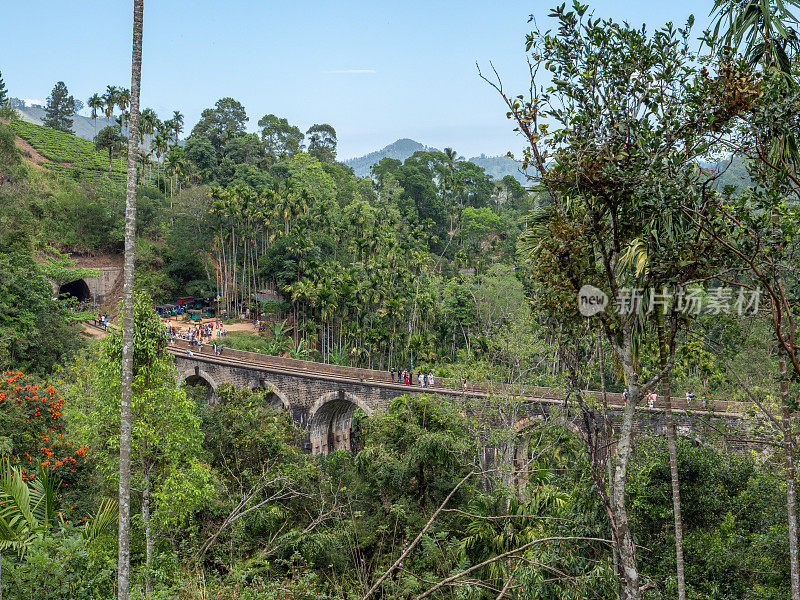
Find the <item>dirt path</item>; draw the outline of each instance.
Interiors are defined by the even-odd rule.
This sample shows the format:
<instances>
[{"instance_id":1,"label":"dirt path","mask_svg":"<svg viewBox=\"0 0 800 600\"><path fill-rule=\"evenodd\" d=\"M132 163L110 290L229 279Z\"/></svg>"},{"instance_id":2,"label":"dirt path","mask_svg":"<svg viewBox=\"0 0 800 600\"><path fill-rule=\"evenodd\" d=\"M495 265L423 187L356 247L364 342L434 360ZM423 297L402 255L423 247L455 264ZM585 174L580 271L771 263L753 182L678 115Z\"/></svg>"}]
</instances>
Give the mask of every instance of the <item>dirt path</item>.
<instances>
[{"instance_id":1,"label":"dirt path","mask_svg":"<svg viewBox=\"0 0 800 600\"><path fill-rule=\"evenodd\" d=\"M83 326L83 335L93 339L101 339L106 337L107 333L96 328L85 324Z\"/></svg>"},{"instance_id":2,"label":"dirt path","mask_svg":"<svg viewBox=\"0 0 800 600\"><path fill-rule=\"evenodd\" d=\"M62 166L72 166L73 163L66 162L58 163L47 158L40 153L26 140L17 135L16 135L14 139L16 147L22 152L24 158L30 161L34 168L43 169L42 163L54 163L59 164ZM0 119L3 124L9 124L8 120Z\"/></svg>"},{"instance_id":3,"label":"dirt path","mask_svg":"<svg viewBox=\"0 0 800 600\"><path fill-rule=\"evenodd\" d=\"M19 136L15 136L15 145L19 148L23 155L35 168L42 169L44 168L41 163L46 162L51 162L42 155L28 142Z\"/></svg>"}]
</instances>

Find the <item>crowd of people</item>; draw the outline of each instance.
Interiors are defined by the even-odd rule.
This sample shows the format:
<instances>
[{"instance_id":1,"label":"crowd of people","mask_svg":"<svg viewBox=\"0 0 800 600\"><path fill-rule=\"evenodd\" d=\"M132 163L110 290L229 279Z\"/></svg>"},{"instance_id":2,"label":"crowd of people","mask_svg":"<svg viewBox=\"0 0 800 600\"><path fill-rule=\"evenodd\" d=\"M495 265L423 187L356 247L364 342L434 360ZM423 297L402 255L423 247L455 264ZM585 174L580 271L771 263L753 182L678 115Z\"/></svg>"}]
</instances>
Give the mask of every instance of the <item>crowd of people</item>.
<instances>
[{"instance_id":1,"label":"crowd of people","mask_svg":"<svg viewBox=\"0 0 800 600\"><path fill-rule=\"evenodd\" d=\"M396 370L392 368L389 370L392 382L403 383L406 385L413 385L415 381L415 375L413 370L405 369L401 371ZM419 386L424 387L434 387L435 383L435 379L432 371L427 374L423 372L416 373L416 381Z\"/></svg>"},{"instance_id":2,"label":"crowd of people","mask_svg":"<svg viewBox=\"0 0 800 600\"><path fill-rule=\"evenodd\" d=\"M174 326L171 320L167 320L164 324L172 340L180 340L187 341L190 346L196 346L201 352L203 344L212 346L214 355L222 355L225 346L222 341L228 333L221 320L205 324L197 323L189 326L184 330Z\"/></svg>"},{"instance_id":3,"label":"crowd of people","mask_svg":"<svg viewBox=\"0 0 800 600\"><path fill-rule=\"evenodd\" d=\"M105 314L99 313L92 319L94 324L94 325L100 327L105 330L108 326L108 316Z\"/></svg>"},{"instance_id":4,"label":"crowd of people","mask_svg":"<svg viewBox=\"0 0 800 600\"><path fill-rule=\"evenodd\" d=\"M655 408L658 396L653 390L648 389L645 395L649 408ZM697 397L692 391L687 391L685 398L688 407L692 407L697 401ZM703 393L700 400L700 404L703 409L707 408L709 401L709 397L708 393ZM622 395L622 399L623 403L627 403L628 399L628 392L626 389Z\"/></svg>"}]
</instances>

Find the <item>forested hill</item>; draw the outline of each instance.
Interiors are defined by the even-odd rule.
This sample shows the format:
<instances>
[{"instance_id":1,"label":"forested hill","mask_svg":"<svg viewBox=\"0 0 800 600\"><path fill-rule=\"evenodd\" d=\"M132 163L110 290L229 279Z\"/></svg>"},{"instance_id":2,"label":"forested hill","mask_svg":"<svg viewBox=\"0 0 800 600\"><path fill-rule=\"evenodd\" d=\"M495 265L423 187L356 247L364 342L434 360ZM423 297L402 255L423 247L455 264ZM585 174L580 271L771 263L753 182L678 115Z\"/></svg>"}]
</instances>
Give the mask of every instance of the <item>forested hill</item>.
<instances>
[{"instance_id":1,"label":"forested hill","mask_svg":"<svg viewBox=\"0 0 800 600\"><path fill-rule=\"evenodd\" d=\"M408 138L404 138L396 141L379 150L370 153L364 156L350 159L343 161L344 163L352 168L357 176L366 177L370 176L370 170L373 165L378 163L382 159L386 157L399 160L404 161L415 152L428 150L429 148L422 144Z\"/></svg>"},{"instance_id":2,"label":"forested hill","mask_svg":"<svg viewBox=\"0 0 800 600\"><path fill-rule=\"evenodd\" d=\"M722 173L718 179L716 184L719 189L729 185L741 188L751 186L752 182L747 172L747 166L744 160L736 156L718 161L715 163L708 163L703 167L714 169L715 172Z\"/></svg>"},{"instance_id":3,"label":"forested hill","mask_svg":"<svg viewBox=\"0 0 800 600\"><path fill-rule=\"evenodd\" d=\"M522 163L506 156L487 156L482 154L478 157L469 158L469 161L483 168L490 177L495 180L500 180L507 175L511 175L524 185L527 183L527 179L520 171Z\"/></svg>"},{"instance_id":4,"label":"forested hill","mask_svg":"<svg viewBox=\"0 0 800 600\"><path fill-rule=\"evenodd\" d=\"M352 168L357 176L364 177L370 177L370 168L384 158L390 158L404 161L418 151L435 150L409 138L402 138L383 148L363 156L345 160L344 163ZM469 158L469 161L483 168L490 177L495 180L500 180L506 175L511 175L524 184L527 179L518 171L521 163L504 156L487 157L484 153L478 157Z\"/></svg>"}]
</instances>

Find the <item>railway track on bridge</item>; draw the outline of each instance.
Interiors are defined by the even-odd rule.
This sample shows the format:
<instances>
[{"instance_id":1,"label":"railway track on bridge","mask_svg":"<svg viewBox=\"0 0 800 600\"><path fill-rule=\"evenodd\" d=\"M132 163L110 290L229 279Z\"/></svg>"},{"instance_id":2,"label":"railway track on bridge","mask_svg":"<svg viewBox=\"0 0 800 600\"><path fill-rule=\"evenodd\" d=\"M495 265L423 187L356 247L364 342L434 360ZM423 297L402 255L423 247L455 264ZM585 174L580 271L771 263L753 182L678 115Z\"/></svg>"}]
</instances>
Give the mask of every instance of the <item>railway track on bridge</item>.
<instances>
[{"instance_id":1,"label":"railway track on bridge","mask_svg":"<svg viewBox=\"0 0 800 600\"><path fill-rule=\"evenodd\" d=\"M355 368L279 357L227 348L219 355L214 354L211 345L205 344L198 348L183 340L173 340L166 349L171 355L228 367L241 368L328 381L374 386L411 393L433 393L456 397L487 398L506 395L536 403L553 405L564 404L564 397L558 389L537 387L530 391L519 392L508 386L499 385L495 390L471 385L466 391L458 387L437 385L429 387L392 382L388 374L383 371ZM672 397L672 411L678 414L690 414L734 418L740 418L752 408L750 404L726 401L715 402L712 408L689 404L684 398ZM622 394L606 393L608 404L611 408L619 410L623 408ZM654 412L663 412L663 398L659 397L659 405L652 408L644 404L637 405L637 411ZM599 400L603 400L601 392L588 390L584 392L593 395ZM105 332L103 328L87 321L86 326L95 330Z\"/></svg>"},{"instance_id":2,"label":"railway track on bridge","mask_svg":"<svg viewBox=\"0 0 800 600\"><path fill-rule=\"evenodd\" d=\"M172 355L223 366L234 367L328 381L375 386L410 393L432 393L456 397L487 398L507 395L534 403L555 405L564 404L564 398L560 391L553 388L534 388L541 392L516 392L504 386L492 389L473 386L465 391L459 388L444 386L425 387L417 385L408 385L392 382L384 372L364 369L350 369L336 365L276 357L226 348L221 355L215 355L210 345L203 345L200 350L182 341L170 343L167 349ZM679 414L689 414L735 418L740 418L751 407L747 404L725 401L719 406L705 408L688 404L683 398L672 398L673 412ZM614 409L621 410L624 404L619 393L607 393L608 405ZM648 412L663 412L663 404L652 408L643 404L638 405L636 410ZM595 391L585 391L601 401L602 393ZM350 370L353 374L349 375L341 370ZM286 361L303 364L294 366Z\"/></svg>"}]
</instances>

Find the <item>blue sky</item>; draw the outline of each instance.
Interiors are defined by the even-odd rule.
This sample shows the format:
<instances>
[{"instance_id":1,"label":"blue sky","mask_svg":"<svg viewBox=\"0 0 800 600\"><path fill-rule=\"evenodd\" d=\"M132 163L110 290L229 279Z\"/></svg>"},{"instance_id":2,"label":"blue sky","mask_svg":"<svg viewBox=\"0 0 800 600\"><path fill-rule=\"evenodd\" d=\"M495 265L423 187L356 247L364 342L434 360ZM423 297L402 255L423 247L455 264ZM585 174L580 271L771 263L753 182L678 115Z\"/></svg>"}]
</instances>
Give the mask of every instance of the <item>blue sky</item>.
<instances>
[{"instance_id":1,"label":"blue sky","mask_svg":"<svg viewBox=\"0 0 800 600\"><path fill-rule=\"evenodd\" d=\"M314 123L328 122L338 130L340 159L361 155L406 136L439 149L450 145L465 156L502 154L520 149L498 95L477 77L475 61L485 66L492 60L510 90L524 91L526 84L524 37L529 30L528 17L533 12L542 28L555 1L534 0L391 2L381 0L280 2L183 0L145 0L142 103L167 118L176 108L186 114L187 134L203 110L225 95L243 102L250 118L249 129L255 130L258 119L269 112L284 117L304 130ZM40 1L4 5L0 68L11 96L44 100L55 82L62 79L76 97L85 100L108 84L130 86L131 2L82 0L77 2ZM670 20L680 24L694 11L699 26L707 23L711 2L605 0L591 3L596 15L656 26Z\"/></svg>"}]
</instances>

